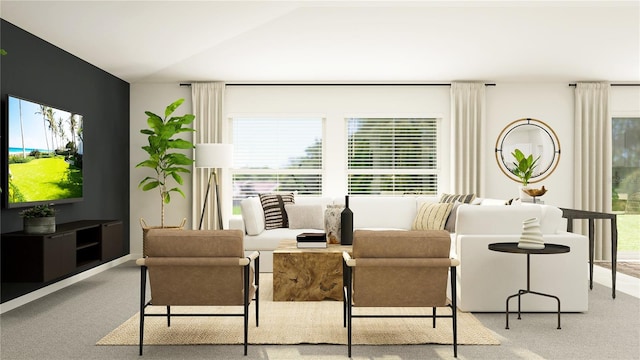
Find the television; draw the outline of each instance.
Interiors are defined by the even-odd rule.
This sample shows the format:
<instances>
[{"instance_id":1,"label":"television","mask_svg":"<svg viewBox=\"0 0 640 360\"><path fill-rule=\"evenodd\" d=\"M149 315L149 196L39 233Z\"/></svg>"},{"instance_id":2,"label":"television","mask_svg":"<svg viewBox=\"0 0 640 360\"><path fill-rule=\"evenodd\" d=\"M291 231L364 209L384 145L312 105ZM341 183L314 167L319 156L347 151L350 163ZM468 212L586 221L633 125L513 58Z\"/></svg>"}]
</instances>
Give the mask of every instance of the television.
<instances>
[{"instance_id":1,"label":"television","mask_svg":"<svg viewBox=\"0 0 640 360\"><path fill-rule=\"evenodd\" d=\"M83 194L83 116L77 113L60 109L38 102L7 94L5 106L6 114L4 125L3 153L4 163L2 188L3 202L6 208L28 207L40 204L56 204L82 201Z\"/></svg>"}]
</instances>

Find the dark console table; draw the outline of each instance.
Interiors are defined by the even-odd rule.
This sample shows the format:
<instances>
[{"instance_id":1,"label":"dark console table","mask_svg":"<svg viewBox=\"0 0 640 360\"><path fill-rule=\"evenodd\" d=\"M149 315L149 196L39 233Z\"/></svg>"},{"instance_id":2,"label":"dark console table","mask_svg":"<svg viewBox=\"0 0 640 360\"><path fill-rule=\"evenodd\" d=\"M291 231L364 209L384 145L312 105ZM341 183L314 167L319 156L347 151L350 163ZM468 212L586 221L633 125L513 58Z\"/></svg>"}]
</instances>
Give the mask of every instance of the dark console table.
<instances>
[{"instance_id":1,"label":"dark console table","mask_svg":"<svg viewBox=\"0 0 640 360\"><path fill-rule=\"evenodd\" d=\"M593 273L594 251L595 244L594 237L594 219L603 219L611 221L611 241L612 287L612 298L616 298L616 278L617 256L617 214L599 212L560 208L563 213L563 217L567 219L567 232L573 232L573 219L588 219L589 258L590 270L590 289L593 289Z\"/></svg>"},{"instance_id":2,"label":"dark console table","mask_svg":"<svg viewBox=\"0 0 640 360\"><path fill-rule=\"evenodd\" d=\"M123 222L118 220L83 220L68 223L56 224L56 233L46 234L26 234L21 231L2 234L1 243L1 258L2 282L46 282L62 278L74 273L80 272L123 255Z\"/></svg>"},{"instance_id":3,"label":"dark console table","mask_svg":"<svg viewBox=\"0 0 640 360\"><path fill-rule=\"evenodd\" d=\"M509 301L514 297L518 296L518 319L521 319L521 296L525 294L533 294L552 298L556 299L558 306L558 324L557 329L561 329L560 319L561 309L560 300L557 296L533 291L530 290L530 254L553 254L566 253L570 251L570 247L556 244L546 244L543 249L520 249L517 242L506 242L504 243L493 243L488 245L489 250L501 252L521 254L527 254L527 277L526 290L521 289L515 294L508 297L506 301L506 329L509 329Z\"/></svg>"}]
</instances>

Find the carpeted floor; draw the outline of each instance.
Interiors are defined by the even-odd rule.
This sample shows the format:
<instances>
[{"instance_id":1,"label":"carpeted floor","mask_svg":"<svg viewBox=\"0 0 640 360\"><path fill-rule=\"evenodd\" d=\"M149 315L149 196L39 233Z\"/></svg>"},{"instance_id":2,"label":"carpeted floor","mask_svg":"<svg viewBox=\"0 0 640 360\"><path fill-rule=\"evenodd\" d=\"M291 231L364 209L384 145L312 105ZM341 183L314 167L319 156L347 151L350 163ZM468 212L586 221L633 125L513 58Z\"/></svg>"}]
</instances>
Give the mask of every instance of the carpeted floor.
<instances>
[{"instance_id":1,"label":"carpeted floor","mask_svg":"<svg viewBox=\"0 0 640 360\"><path fill-rule=\"evenodd\" d=\"M265 274L261 277L260 326L256 328L254 306L250 307L249 343L254 344L346 344L347 337L346 330L342 325L342 301L272 302L272 281L271 274ZM145 321L145 345L223 344L242 344L243 327L241 317L174 317L168 329L165 317L147 317ZM353 320L353 344L452 344L451 319L438 319L436 329L431 328L431 319L400 318L392 319L365 318ZM471 313L458 312L458 343L465 345L496 345L500 344L494 333L481 324ZM139 337L139 314L136 314L99 341L96 345L137 345ZM188 312L213 313L241 311L240 307L173 307L171 313ZM382 309L366 309L368 314L374 313L399 314L431 314L431 309L392 308ZM149 307L148 312L164 313L164 307ZM450 308L439 308L437 313L450 314ZM353 310L357 314L360 309Z\"/></svg>"},{"instance_id":2,"label":"carpeted floor","mask_svg":"<svg viewBox=\"0 0 640 360\"><path fill-rule=\"evenodd\" d=\"M628 261L624 262L618 261L616 265L616 270L621 273L638 278L640 278L640 261ZM594 261L594 265L600 266L611 270L611 262L607 261Z\"/></svg>"}]
</instances>

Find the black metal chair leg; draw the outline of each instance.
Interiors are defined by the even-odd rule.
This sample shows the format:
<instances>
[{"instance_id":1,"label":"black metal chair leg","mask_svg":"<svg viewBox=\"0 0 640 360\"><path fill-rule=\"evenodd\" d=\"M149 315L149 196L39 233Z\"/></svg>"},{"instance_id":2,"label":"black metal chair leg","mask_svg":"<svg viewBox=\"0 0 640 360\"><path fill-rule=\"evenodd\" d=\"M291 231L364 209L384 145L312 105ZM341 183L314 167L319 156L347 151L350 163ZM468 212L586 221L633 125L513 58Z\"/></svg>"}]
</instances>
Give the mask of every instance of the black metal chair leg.
<instances>
[{"instance_id":1,"label":"black metal chair leg","mask_svg":"<svg viewBox=\"0 0 640 360\"><path fill-rule=\"evenodd\" d=\"M140 304L140 310L139 314L140 318L139 327L140 325L139 344L139 356L143 355L143 349L144 327L144 311L145 307L146 287L146 272L147 268L145 266L141 266L141 281Z\"/></svg>"},{"instance_id":2,"label":"black metal chair leg","mask_svg":"<svg viewBox=\"0 0 640 360\"><path fill-rule=\"evenodd\" d=\"M248 316L249 308L249 303L250 299L249 294L250 290L250 280L249 282L250 274L250 265L246 265L244 268L244 314L243 318L244 324L244 355L247 356L248 346L248 324L249 314Z\"/></svg>"},{"instance_id":3,"label":"black metal chair leg","mask_svg":"<svg viewBox=\"0 0 640 360\"><path fill-rule=\"evenodd\" d=\"M436 307L432 307L432 327L435 328L436 328Z\"/></svg>"},{"instance_id":4,"label":"black metal chair leg","mask_svg":"<svg viewBox=\"0 0 640 360\"><path fill-rule=\"evenodd\" d=\"M343 286L343 327L347 327L347 287L345 286Z\"/></svg>"},{"instance_id":5,"label":"black metal chair leg","mask_svg":"<svg viewBox=\"0 0 640 360\"><path fill-rule=\"evenodd\" d=\"M451 298L452 305L452 320L453 336L453 340L454 358L457 358L457 300L456 279L456 266L451 267L451 283L452 291L451 289L452 299Z\"/></svg>"},{"instance_id":6,"label":"black metal chair leg","mask_svg":"<svg viewBox=\"0 0 640 360\"><path fill-rule=\"evenodd\" d=\"M167 320L167 327L170 327L171 326L170 322L170 318L171 314L170 306L166 306Z\"/></svg>"}]
</instances>

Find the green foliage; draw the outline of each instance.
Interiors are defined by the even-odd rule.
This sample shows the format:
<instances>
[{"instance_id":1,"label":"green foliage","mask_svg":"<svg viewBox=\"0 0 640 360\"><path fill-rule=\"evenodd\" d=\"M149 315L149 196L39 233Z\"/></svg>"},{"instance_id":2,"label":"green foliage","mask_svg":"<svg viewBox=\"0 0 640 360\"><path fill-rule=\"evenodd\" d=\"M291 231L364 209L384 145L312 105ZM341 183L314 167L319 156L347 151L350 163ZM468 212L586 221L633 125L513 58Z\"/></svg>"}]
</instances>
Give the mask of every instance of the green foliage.
<instances>
[{"instance_id":1,"label":"green foliage","mask_svg":"<svg viewBox=\"0 0 640 360\"><path fill-rule=\"evenodd\" d=\"M64 156L52 156L52 157L36 159L28 157L30 161L24 162L14 162L10 163L9 168L10 173L9 180L9 197L14 201L38 201L42 199L57 199L82 196L82 174L79 168L66 162Z\"/></svg>"},{"instance_id":2,"label":"green foliage","mask_svg":"<svg viewBox=\"0 0 640 360\"><path fill-rule=\"evenodd\" d=\"M11 164L26 163L31 161L35 158L29 156L25 157L24 157L21 155L10 155L9 158L9 164Z\"/></svg>"},{"instance_id":3,"label":"green foliage","mask_svg":"<svg viewBox=\"0 0 640 360\"><path fill-rule=\"evenodd\" d=\"M0 48L0 55L7 55L7 52L3 49Z\"/></svg>"},{"instance_id":4,"label":"green foliage","mask_svg":"<svg viewBox=\"0 0 640 360\"><path fill-rule=\"evenodd\" d=\"M630 195L637 192L640 192L640 169L624 177L620 183L620 188L619 186L618 192L625 193Z\"/></svg>"},{"instance_id":5,"label":"green foliage","mask_svg":"<svg viewBox=\"0 0 640 360\"><path fill-rule=\"evenodd\" d=\"M31 208L22 211L18 214L24 218L36 218L51 217L55 216L56 211L51 206L44 204L46 205L37 205Z\"/></svg>"},{"instance_id":6,"label":"green foliage","mask_svg":"<svg viewBox=\"0 0 640 360\"><path fill-rule=\"evenodd\" d=\"M534 159L532 153L528 156L524 155L521 150L515 149L512 155L517 161L513 162L514 168L510 171L521 180L523 186L527 186L539 159L539 157Z\"/></svg>"},{"instance_id":7,"label":"green foliage","mask_svg":"<svg viewBox=\"0 0 640 360\"><path fill-rule=\"evenodd\" d=\"M178 187L168 187L168 180L173 179L179 186L184 184L181 174L189 173L193 160L177 151L194 148L192 142L176 137L182 133L195 131L188 126L195 120L194 114L186 114L182 116L170 116L185 100L179 99L165 108L164 119L148 110L144 112L148 116L147 123L149 128L140 130L142 134L147 135L148 144L140 147L148 154L148 158L135 166L151 168L156 173L152 176L146 176L138 185L144 191L158 189L161 201L161 221L164 228L164 204L169 204L171 199L171 193L175 192L185 196L182 190Z\"/></svg>"}]
</instances>

